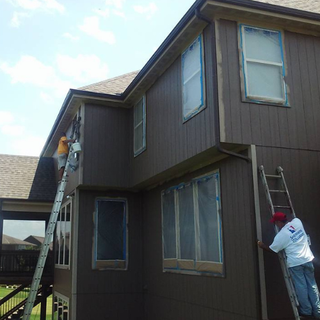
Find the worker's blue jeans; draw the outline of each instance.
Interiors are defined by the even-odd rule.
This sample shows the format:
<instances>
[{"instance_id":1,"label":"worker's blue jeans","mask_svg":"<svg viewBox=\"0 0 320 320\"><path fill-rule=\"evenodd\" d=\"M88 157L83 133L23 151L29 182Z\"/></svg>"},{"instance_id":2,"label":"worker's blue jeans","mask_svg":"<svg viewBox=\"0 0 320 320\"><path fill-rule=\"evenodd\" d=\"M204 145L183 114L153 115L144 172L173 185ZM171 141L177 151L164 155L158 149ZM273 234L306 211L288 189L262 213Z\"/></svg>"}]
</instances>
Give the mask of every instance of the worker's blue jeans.
<instances>
[{"instance_id":1,"label":"worker's blue jeans","mask_svg":"<svg viewBox=\"0 0 320 320\"><path fill-rule=\"evenodd\" d=\"M304 264L297 266L289 268L295 288L298 299L300 305L299 308L300 314L307 315L312 315L315 317L320 319L320 308L319 293L317 285L315 280L314 273L314 267L312 261Z\"/></svg>"}]
</instances>

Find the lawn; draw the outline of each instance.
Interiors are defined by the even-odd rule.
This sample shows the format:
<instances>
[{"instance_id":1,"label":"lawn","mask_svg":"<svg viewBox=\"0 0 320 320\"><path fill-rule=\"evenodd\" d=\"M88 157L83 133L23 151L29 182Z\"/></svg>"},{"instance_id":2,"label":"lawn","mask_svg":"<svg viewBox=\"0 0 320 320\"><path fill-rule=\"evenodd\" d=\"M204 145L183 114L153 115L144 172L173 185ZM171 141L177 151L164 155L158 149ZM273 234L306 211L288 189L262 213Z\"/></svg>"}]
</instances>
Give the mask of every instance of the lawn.
<instances>
[{"instance_id":1,"label":"lawn","mask_svg":"<svg viewBox=\"0 0 320 320\"><path fill-rule=\"evenodd\" d=\"M47 299L47 303L46 320L51 320L52 314L52 295L50 295ZM39 304L34 308L33 309L32 314L30 318L30 320L40 320L40 304ZM7 295L15 289L11 289L4 287L0 287L0 299L1 299Z\"/></svg>"}]
</instances>

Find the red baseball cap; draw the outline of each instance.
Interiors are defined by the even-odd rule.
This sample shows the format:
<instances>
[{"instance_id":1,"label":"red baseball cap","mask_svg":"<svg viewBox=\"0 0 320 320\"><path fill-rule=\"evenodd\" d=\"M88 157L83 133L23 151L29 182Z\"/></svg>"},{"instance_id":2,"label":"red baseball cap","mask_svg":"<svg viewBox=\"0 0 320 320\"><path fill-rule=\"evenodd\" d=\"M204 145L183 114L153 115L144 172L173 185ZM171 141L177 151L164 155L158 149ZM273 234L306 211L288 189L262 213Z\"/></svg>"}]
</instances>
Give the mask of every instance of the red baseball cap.
<instances>
[{"instance_id":1,"label":"red baseball cap","mask_svg":"<svg viewBox=\"0 0 320 320\"><path fill-rule=\"evenodd\" d=\"M286 214L285 214L281 212L275 212L271 220L269 221L272 223L274 223L276 221L283 221L287 220Z\"/></svg>"}]
</instances>

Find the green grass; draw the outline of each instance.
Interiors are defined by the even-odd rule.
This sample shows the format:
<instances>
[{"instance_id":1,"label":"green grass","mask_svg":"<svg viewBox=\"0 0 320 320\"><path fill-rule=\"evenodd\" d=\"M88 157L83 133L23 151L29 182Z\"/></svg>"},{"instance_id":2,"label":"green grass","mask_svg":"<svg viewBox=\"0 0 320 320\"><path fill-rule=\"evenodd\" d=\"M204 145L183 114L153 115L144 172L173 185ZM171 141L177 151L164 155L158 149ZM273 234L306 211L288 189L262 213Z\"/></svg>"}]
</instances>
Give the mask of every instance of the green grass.
<instances>
[{"instance_id":1,"label":"green grass","mask_svg":"<svg viewBox=\"0 0 320 320\"><path fill-rule=\"evenodd\" d=\"M52 311L52 295L50 295L47 299L47 305L46 316L47 320L51 319ZM40 310L41 306L39 303L37 306L33 308L31 318L30 316L30 320L40 320ZM0 299L1 299L13 291L15 289L11 289L4 287L0 287Z\"/></svg>"}]
</instances>

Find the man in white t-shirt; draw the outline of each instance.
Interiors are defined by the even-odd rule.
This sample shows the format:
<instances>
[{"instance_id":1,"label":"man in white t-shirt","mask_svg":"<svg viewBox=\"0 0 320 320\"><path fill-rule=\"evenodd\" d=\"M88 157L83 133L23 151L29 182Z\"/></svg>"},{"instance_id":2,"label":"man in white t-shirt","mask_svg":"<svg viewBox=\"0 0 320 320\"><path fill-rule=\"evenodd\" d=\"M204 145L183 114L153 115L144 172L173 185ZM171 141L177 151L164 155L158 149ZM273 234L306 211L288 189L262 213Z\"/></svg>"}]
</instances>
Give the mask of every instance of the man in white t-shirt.
<instances>
[{"instance_id":1,"label":"man in white t-shirt","mask_svg":"<svg viewBox=\"0 0 320 320\"><path fill-rule=\"evenodd\" d=\"M280 230L269 247L262 242L258 240L258 246L265 250L277 253L282 250L285 250L288 268L290 272L295 288L299 303L299 310L301 315L310 316L320 319L320 308L319 293L314 274L314 269L312 261L314 257L310 249L307 236L302 223L300 219L296 218L289 222L288 222L285 214L281 212L276 212L270 221L276 225Z\"/></svg>"}]
</instances>

